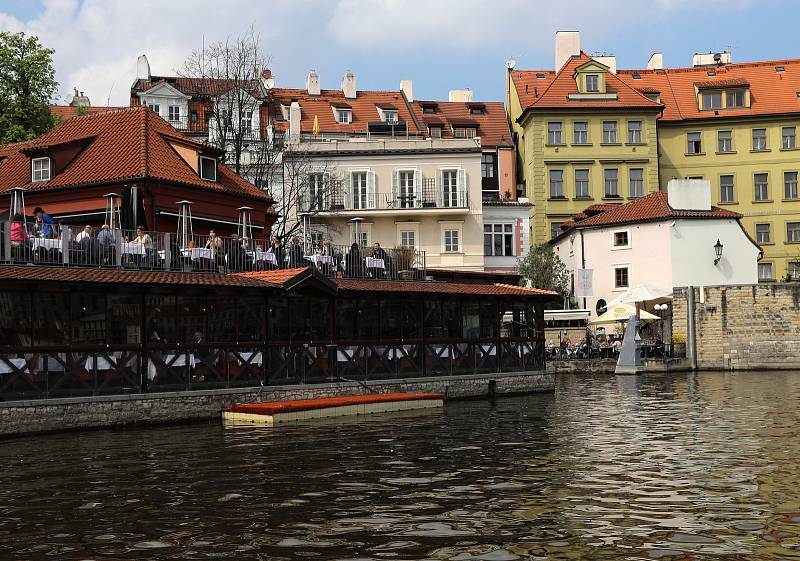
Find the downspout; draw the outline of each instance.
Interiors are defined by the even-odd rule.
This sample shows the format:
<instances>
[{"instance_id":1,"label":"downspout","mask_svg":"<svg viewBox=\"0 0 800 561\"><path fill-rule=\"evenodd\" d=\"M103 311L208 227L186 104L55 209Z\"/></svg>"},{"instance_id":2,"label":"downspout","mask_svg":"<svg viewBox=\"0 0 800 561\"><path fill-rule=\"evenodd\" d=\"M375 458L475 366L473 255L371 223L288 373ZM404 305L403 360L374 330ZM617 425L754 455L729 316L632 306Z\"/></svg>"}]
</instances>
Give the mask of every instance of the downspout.
<instances>
[{"instance_id":1,"label":"downspout","mask_svg":"<svg viewBox=\"0 0 800 561\"><path fill-rule=\"evenodd\" d=\"M687 289L687 353L692 371L698 371L696 336L695 313L695 300L694 287L690 285Z\"/></svg>"},{"instance_id":2,"label":"downspout","mask_svg":"<svg viewBox=\"0 0 800 561\"><path fill-rule=\"evenodd\" d=\"M585 262L584 241L583 230L579 228L581 247L581 268L585 270ZM587 304L587 300L585 296L583 298L583 309L586 309Z\"/></svg>"}]
</instances>

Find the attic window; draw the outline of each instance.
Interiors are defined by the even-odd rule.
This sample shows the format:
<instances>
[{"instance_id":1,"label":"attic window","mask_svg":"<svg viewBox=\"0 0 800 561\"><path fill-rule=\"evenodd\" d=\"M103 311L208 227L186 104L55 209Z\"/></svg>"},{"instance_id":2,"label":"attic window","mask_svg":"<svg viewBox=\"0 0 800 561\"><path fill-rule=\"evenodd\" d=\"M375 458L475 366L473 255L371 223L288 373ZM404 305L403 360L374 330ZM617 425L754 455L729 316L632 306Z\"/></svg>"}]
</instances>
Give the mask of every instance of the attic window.
<instances>
[{"instance_id":1,"label":"attic window","mask_svg":"<svg viewBox=\"0 0 800 561\"><path fill-rule=\"evenodd\" d=\"M352 121L352 110L343 108L337 108L336 113L336 117L337 123L342 124L350 124Z\"/></svg>"},{"instance_id":2,"label":"attic window","mask_svg":"<svg viewBox=\"0 0 800 561\"><path fill-rule=\"evenodd\" d=\"M646 97L650 100L656 102L660 102L660 94L658 93L646 93L645 96Z\"/></svg>"},{"instance_id":3,"label":"attic window","mask_svg":"<svg viewBox=\"0 0 800 561\"><path fill-rule=\"evenodd\" d=\"M422 109L424 114L433 114L435 113L438 106L436 103L424 103L420 105L422 105Z\"/></svg>"},{"instance_id":4,"label":"attic window","mask_svg":"<svg viewBox=\"0 0 800 561\"><path fill-rule=\"evenodd\" d=\"M429 129L431 138L441 138L442 136L442 127L438 126L431 126Z\"/></svg>"},{"instance_id":5,"label":"attic window","mask_svg":"<svg viewBox=\"0 0 800 561\"><path fill-rule=\"evenodd\" d=\"M636 80L640 80L641 79L641 75L637 73L633 73L632 78Z\"/></svg>"},{"instance_id":6,"label":"attic window","mask_svg":"<svg viewBox=\"0 0 800 561\"><path fill-rule=\"evenodd\" d=\"M709 71L708 70L707 75L712 77L717 75L715 71Z\"/></svg>"},{"instance_id":7,"label":"attic window","mask_svg":"<svg viewBox=\"0 0 800 561\"><path fill-rule=\"evenodd\" d=\"M215 159L203 156L199 156L199 164L200 178L209 181L217 182L217 176L216 161Z\"/></svg>"},{"instance_id":8,"label":"attic window","mask_svg":"<svg viewBox=\"0 0 800 561\"><path fill-rule=\"evenodd\" d=\"M599 78L597 74L587 74L585 77L586 92L599 92Z\"/></svg>"},{"instance_id":9,"label":"attic window","mask_svg":"<svg viewBox=\"0 0 800 561\"><path fill-rule=\"evenodd\" d=\"M455 138L474 138L476 134L475 128L467 128L459 127L454 129L454 134Z\"/></svg>"},{"instance_id":10,"label":"attic window","mask_svg":"<svg viewBox=\"0 0 800 561\"><path fill-rule=\"evenodd\" d=\"M384 109L383 112L384 121L387 123L398 123L398 110L388 110Z\"/></svg>"},{"instance_id":11,"label":"attic window","mask_svg":"<svg viewBox=\"0 0 800 561\"><path fill-rule=\"evenodd\" d=\"M783 72L785 71L785 67L783 66L776 66L775 69L776 72Z\"/></svg>"},{"instance_id":12,"label":"attic window","mask_svg":"<svg viewBox=\"0 0 800 561\"><path fill-rule=\"evenodd\" d=\"M470 114L477 115L484 115L485 105L481 104L471 104L473 105L469 105L469 110Z\"/></svg>"},{"instance_id":13,"label":"attic window","mask_svg":"<svg viewBox=\"0 0 800 561\"><path fill-rule=\"evenodd\" d=\"M536 76L537 79L543 79L547 76L543 73L537 73Z\"/></svg>"},{"instance_id":14,"label":"attic window","mask_svg":"<svg viewBox=\"0 0 800 561\"><path fill-rule=\"evenodd\" d=\"M49 181L51 178L51 166L49 157L32 158L32 169L31 182L40 182Z\"/></svg>"}]
</instances>

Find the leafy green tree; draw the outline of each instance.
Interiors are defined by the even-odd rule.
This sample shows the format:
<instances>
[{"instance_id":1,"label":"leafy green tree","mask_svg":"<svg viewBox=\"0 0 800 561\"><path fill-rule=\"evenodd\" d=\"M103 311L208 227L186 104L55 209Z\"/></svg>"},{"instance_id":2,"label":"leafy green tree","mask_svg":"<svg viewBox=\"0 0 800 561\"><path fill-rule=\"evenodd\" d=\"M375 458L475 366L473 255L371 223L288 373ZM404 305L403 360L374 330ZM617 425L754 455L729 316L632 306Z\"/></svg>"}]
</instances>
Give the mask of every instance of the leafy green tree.
<instances>
[{"instance_id":1,"label":"leafy green tree","mask_svg":"<svg viewBox=\"0 0 800 561\"><path fill-rule=\"evenodd\" d=\"M563 296L570 292L571 279L567 268L549 244L545 243L533 248L525 258L518 260L517 271L523 275L523 284L530 280L532 285L537 288L556 291Z\"/></svg>"},{"instance_id":2,"label":"leafy green tree","mask_svg":"<svg viewBox=\"0 0 800 561\"><path fill-rule=\"evenodd\" d=\"M49 130L55 124L49 109L49 104L58 87L52 62L53 50L44 47L36 36L27 36L23 33L0 32L0 143L18 142L34 138Z\"/></svg>"}]
</instances>

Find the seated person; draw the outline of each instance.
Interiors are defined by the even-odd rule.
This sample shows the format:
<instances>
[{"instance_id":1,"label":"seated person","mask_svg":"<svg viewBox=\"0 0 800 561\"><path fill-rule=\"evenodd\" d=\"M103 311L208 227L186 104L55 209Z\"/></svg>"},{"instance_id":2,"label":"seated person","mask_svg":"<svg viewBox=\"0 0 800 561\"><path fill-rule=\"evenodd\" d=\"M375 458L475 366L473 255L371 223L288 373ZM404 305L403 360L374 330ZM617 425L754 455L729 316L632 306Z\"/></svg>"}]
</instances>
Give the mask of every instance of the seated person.
<instances>
[{"instance_id":1,"label":"seated person","mask_svg":"<svg viewBox=\"0 0 800 561\"><path fill-rule=\"evenodd\" d=\"M99 253L102 261L106 264L111 264L115 253L115 238L108 224L103 224L97 238L97 242L99 247Z\"/></svg>"},{"instance_id":2,"label":"seated person","mask_svg":"<svg viewBox=\"0 0 800 561\"><path fill-rule=\"evenodd\" d=\"M373 249L371 257L374 259L379 259L383 261L384 268L376 267L369 267L369 273L371 277L382 277L386 276L386 269L388 265L388 256L385 250L381 247L379 242L375 242L373 245Z\"/></svg>"}]
</instances>

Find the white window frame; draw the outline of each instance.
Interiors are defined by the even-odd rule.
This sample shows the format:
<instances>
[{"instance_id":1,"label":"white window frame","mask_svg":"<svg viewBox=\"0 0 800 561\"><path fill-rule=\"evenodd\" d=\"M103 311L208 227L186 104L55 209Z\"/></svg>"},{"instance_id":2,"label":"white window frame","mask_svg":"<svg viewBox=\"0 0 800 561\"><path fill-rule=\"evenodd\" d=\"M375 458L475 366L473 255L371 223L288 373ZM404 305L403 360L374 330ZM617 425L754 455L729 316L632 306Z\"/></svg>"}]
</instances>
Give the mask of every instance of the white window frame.
<instances>
[{"instance_id":1,"label":"white window frame","mask_svg":"<svg viewBox=\"0 0 800 561\"><path fill-rule=\"evenodd\" d=\"M217 170L217 161L213 158L201 155L198 159L198 174L203 180L216 182L218 177ZM203 176L203 160L208 160L213 162L214 175L213 179Z\"/></svg>"},{"instance_id":2,"label":"white window frame","mask_svg":"<svg viewBox=\"0 0 800 561\"><path fill-rule=\"evenodd\" d=\"M383 111L383 121L388 124L397 124L399 121L399 110L392 110L388 109ZM390 119L390 116L393 116L393 119Z\"/></svg>"},{"instance_id":3,"label":"white window frame","mask_svg":"<svg viewBox=\"0 0 800 561\"><path fill-rule=\"evenodd\" d=\"M438 168L437 179L437 203L439 207L446 208L462 208L468 206L468 187L467 183L466 172L462 167L456 166L443 167ZM453 194L451 193L449 198L445 198L445 183L444 178L445 172L455 172L456 176L455 195L455 204L453 204Z\"/></svg>"},{"instance_id":4,"label":"white window frame","mask_svg":"<svg viewBox=\"0 0 800 561\"><path fill-rule=\"evenodd\" d=\"M587 93L600 93L600 79L599 74L586 74L584 78L585 87ZM594 84L592 85L595 87L590 87L590 78L593 79Z\"/></svg>"},{"instance_id":5,"label":"white window frame","mask_svg":"<svg viewBox=\"0 0 800 561\"><path fill-rule=\"evenodd\" d=\"M32 158L31 163L31 182L45 182L50 180L52 176L52 163L50 157L39 157L37 158ZM46 162L46 166L42 166L37 170L37 164L42 162Z\"/></svg>"},{"instance_id":6,"label":"white window frame","mask_svg":"<svg viewBox=\"0 0 800 561\"><path fill-rule=\"evenodd\" d=\"M442 127L440 126L430 126L429 129L431 138L442 138Z\"/></svg>"},{"instance_id":7,"label":"white window frame","mask_svg":"<svg viewBox=\"0 0 800 561\"><path fill-rule=\"evenodd\" d=\"M417 250L419 243L418 228L416 227L411 228L407 226L398 226L398 245L402 246L407 248ZM413 244L408 244L408 236L403 234L410 234L413 239Z\"/></svg>"},{"instance_id":8,"label":"white window frame","mask_svg":"<svg viewBox=\"0 0 800 561\"><path fill-rule=\"evenodd\" d=\"M764 281L768 281L775 280L774 275L774 266L772 262L760 262L757 264L758 270L758 282ZM769 276L762 276L762 267L769 267Z\"/></svg>"},{"instance_id":9,"label":"white window frame","mask_svg":"<svg viewBox=\"0 0 800 561\"><path fill-rule=\"evenodd\" d=\"M517 253L515 245L514 228L515 224L511 222L490 222L484 224L484 257L515 257ZM506 236L511 236L511 254L505 254L505 246ZM500 253L495 253L495 240L499 235L501 242L501 249ZM490 236L491 241L489 254L486 251L486 236ZM487 232L487 227L491 230Z\"/></svg>"},{"instance_id":10,"label":"white window frame","mask_svg":"<svg viewBox=\"0 0 800 561\"><path fill-rule=\"evenodd\" d=\"M168 122L176 122L180 121L181 117L181 105L168 105Z\"/></svg>"},{"instance_id":11,"label":"white window frame","mask_svg":"<svg viewBox=\"0 0 800 561\"><path fill-rule=\"evenodd\" d=\"M335 108L336 112L336 120L338 124L352 124L352 109L342 108ZM341 117L346 115L346 120L341 120Z\"/></svg>"},{"instance_id":12,"label":"white window frame","mask_svg":"<svg viewBox=\"0 0 800 561\"><path fill-rule=\"evenodd\" d=\"M643 130L644 126L642 120L631 120L627 122L628 128L627 135L629 144L643 144ZM638 124L638 128L631 128L631 124Z\"/></svg>"},{"instance_id":13,"label":"white window frame","mask_svg":"<svg viewBox=\"0 0 800 561\"><path fill-rule=\"evenodd\" d=\"M586 145L590 144L589 139L589 121L574 121L573 124L573 144L578 145ZM581 131L577 129L577 125L583 125L586 127Z\"/></svg>"},{"instance_id":14,"label":"white window frame","mask_svg":"<svg viewBox=\"0 0 800 561\"><path fill-rule=\"evenodd\" d=\"M618 121L612 120L602 121L602 144L619 144L618 129ZM614 126L607 129L605 125L612 125Z\"/></svg>"},{"instance_id":15,"label":"white window frame","mask_svg":"<svg viewBox=\"0 0 800 561\"><path fill-rule=\"evenodd\" d=\"M620 264L614 264L611 266L613 291L620 292L625 291L629 289L631 285L631 265L626 263ZM616 273L618 269L627 269L627 286L622 287L617 285Z\"/></svg>"},{"instance_id":16,"label":"white window frame","mask_svg":"<svg viewBox=\"0 0 800 561\"><path fill-rule=\"evenodd\" d=\"M734 174L723 174L719 176L720 191L720 203L734 203L736 199L735 187L736 181ZM731 197L729 200L722 197L723 189L727 189L727 187L730 187L730 191ZM732 181L730 184L724 183L722 179L726 177L731 177Z\"/></svg>"},{"instance_id":17,"label":"white window frame","mask_svg":"<svg viewBox=\"0 0 800 561\"><path fill-rule=\"evenodd\" d=\"M629 192L628 194L629 198L635 198L644 197L646 189L645 184L645 168L628 168L628 182ZM634 181L640 182L639 186L641 189L639 194L634 194ZM641 176L635 180L632 173L632 172L636 171L641 172Z\"/></svg>"},{"instance_id":18,"label":"white window frame","mask_svg":"<svg viewBox=\"0 0 800 561\"><path fill-rule=\"evenodd\" d=\"M794 126L784 126L781 131L782 133L782 148L788 150L797 148L797 128ZM792 134L787 134L787 131L791 133Z\"/></svg>"},{"instance_id":19,"label":"white window frame","mask_svg":"<svg viewBox=\"0 0 800 561\"><path fill-rule=\"evenodd\" d=\"M547 145L563 145L563 121L549 121L547 124Z\"/></svg>"},{"instance_id":20,"label":"white window frame","mask_svg":"<svg viewBox=\"0 0 800 561\"><path fill-rule=\"evenodd\" d=\"M621 230L613 230L611 233L611 239L610 243L612 251L617 250L626 250L632 248L631 231L630 229L623 229ZM616 245L616 234L626 233L627 239L627 243L624 245Z\"/></svg>"},{"instance_id":21,"label":"white window frame","mask_svg":"<svg viewBox=\"0 0 800 561\"><path fill-rule=\"evenodd\" d=\"M420 170L416 168L409 168L405 167L393 170L392 175L392 200L396 208L412 208L421 205L422 197L422 175ZM404 203L400 198L402 190L402 176L410 174L412 179L411 192L413 199ZM404 196L408 196L409 192L406 188Z\"/></svg>"},{"instance_id":22,"label":"white window frame","mask_svg":"<svg viewBox=\"0 0 800 561\"><path fill-rule=\"evenodd\" d=\"M734 153L733 142L733 131L730 129L725 129L723 130L718 130L717 133L718 140L717 151L720 153ZM729 135L728 138L723 138L721 135L726 133Z\"/></svg>"},{"instance_id":23,"label":"white window frame","mask_svg":"<svg viewBox=\"0 0 800 561\"><path fill-rule=\"evenodd\" d=\"M457 222L449 221L440 223L441 233L441 252L444 254L456 254L463 253L463 222ZM458 245L455 251L446 249L447 246L446 241L447 231L457 231Z\"/></svg>"},{"instance_id":24,"label":"white window frame","mask_svg":"<svg viewBox=\"0 0 800 561\"><path fill-rule=\"evenodd\" d=\"M150 110L159 115L160 115L160 104L152 103L148 103L147 105Z\"/></svg>"},{"instance_id":25,"label":"white window frame","mask_svg":"<svg viewBox=\"0 0 800 561\"><path fill-rule=\"evenodd\" d=\"M347 208L353 210L373 210L377 208L376 181L376 172L369 168L354 168L347 170L348 177L347 188L348 189L346 199L350 201L350 205L346 205ZM355 207L354 175L362 173L366 174L366 202L365 206Z\"/></svg>"},{"instance_id":26,"label":"white window frame","mask_svg":"<svg viewBox=\"0 0 800 561\"><path fill-rule=\"evenodd\" d=\"M756 243L761 244L771 244L772 242L771 223L760 222L755 224L754 230ZM766 226L766 231L758 229L761 226Z\"/></svg>"}]
</instances>

